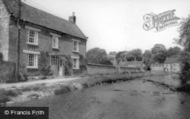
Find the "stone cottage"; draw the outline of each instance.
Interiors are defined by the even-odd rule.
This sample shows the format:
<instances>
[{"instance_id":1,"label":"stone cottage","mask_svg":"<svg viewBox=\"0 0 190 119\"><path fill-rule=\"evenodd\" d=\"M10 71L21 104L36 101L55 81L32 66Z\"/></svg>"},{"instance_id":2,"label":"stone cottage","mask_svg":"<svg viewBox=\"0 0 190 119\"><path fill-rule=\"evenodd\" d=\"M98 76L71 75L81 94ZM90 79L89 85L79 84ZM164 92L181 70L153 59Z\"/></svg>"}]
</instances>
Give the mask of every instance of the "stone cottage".
<instances>
[{"instance_id":1,"label":"stone cottage","mask_svg":"<svg viewBox=\"0 0 190 119\"><path fill-rule=\"evenodd\" d=\"M60 76L64 75L64 71L63 67L64 63L60 56L67 55L71 56L73 67L73 69L79 70L79 54L85 57L87 37L83 33L76 24L76 17L74 14L70 16L68 20L63 19L46 12L33 7L24 3L21 3L21 16L20 23L19 27L17 26L17 22L19 10L19 4L18 0L0 0L0 50L3 54L4 58L4 61L7 61L16 63L17 59L17 46L18 46L17 42L18 38L18 29L20 27L21 32L20 33L20 70L26 71L28 75L35 75L39 73L39 57L41 52L48 52L50 60L50 65L55 75L59 75Z\"/></svg>"}]
</instances>

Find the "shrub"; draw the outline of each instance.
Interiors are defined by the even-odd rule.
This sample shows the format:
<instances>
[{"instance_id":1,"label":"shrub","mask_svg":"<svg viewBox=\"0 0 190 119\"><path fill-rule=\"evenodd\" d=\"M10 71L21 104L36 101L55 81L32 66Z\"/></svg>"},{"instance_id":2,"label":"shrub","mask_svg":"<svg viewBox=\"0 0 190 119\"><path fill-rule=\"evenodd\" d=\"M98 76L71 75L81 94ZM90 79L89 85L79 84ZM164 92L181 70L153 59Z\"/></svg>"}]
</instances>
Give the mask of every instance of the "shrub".
<instances>
[{"instance_id":1,"label":"shrub","mask_svg":"<svg viewBox=\"0 0 190 119\"><path fill-rule=\"evenodd\" d=\"M10 98L9 97L5 95L1 95L0 98L0 107L3 106L5 106L6 102L10 101Z\"/></svg>"},{"instance_id":2,"label":"shrub","mask_svg":"<svg viewBox=\"0 0 190 119\"><path fill-rule=\"evenodd\" d=\"M17 96L22 94L22 92L18 90L6 90L4 93L4 95L12 97L17 97Z\"/></svg>"},{"instance_id":3,"label":"shrub","mask_svg":"<svg viewBox=\"0 0 190 119\"><path fill-rule=\"evenodd\" d=\"M62 86L60 87L54 91L54 94L57 95L63 94L71 91L71 90L69 86Z\"/></svg>"},{"instance_id":4,"label":"shrub","mask_svg":"<svg viewBox=\"0 0 190 119\"><path fill-rule=\"evenodd\" d=\"M189 61L190 57L190 52L187 52L185 51L181 53L181 55L180 59L182 63L181 67L181 69L182 67L180 76L181 82L183 85L187 83L189 80L190 82L190 77L189 79L190 75L190 59Z\"/></svg>"},{"instance_id":5,"label":"shrub","mask_svg":"<svg viewBox=\"0 0 190 119\"><path fill-rule=\"evenodd\" d=\"M67 56L65 54L64 58L65 56L65 75L72 75L73 71L72 73L72 60L70 56L71 55Z\"/></svg>"},{"instance_id":6,"label":"shrub","mask_svg":"<svg viewBox=\"0 0 190 119\"><path fill-rule=\"evenodd\" d=\"M3 55L0 51L0 62L4 61L3 60Z\"/></svg>"},{"instance_id":7,"label":"shrub","mask_svg":"<svg viewBox=\"0 0 190 119\"><path fill-rule=\"evenodd\" d=\"M49 57L50 57L48 53L43 51L40 53L39 64L39 70L41 74L41 75L45 77L50 75L51 71L51 69L49 63Z\"/></svg>"}]
</instances>

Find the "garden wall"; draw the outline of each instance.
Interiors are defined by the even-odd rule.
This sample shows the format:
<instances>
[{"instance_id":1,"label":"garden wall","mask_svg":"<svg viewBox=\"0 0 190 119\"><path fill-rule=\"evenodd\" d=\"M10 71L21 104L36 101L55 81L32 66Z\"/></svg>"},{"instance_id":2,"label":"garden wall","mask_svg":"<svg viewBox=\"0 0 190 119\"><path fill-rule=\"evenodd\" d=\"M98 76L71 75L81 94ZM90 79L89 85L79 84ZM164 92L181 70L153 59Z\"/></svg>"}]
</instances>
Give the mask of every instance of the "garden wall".
<instances>
[{"instance_id":1,"label":"garden wall","mask_svg":"<svg viewBox=\"0 0 190 119\"><path fill-rule=\"evenodd\" d=\"M127 73L140 72L140 68L125 67L120 67L118 71L118 68L114 66L106 65L94 64L90 63L92 64L87 64L87 70L88 74L113 74L118 72L119 73Z\"/></svg>"},{"instance_id":2,"label":"garden wall","mask_svg":"<svg viewBox=\"0 0 190 119\"><path fill-rule=\"evenodd\" d=\"M0 83L13 82L15 82L15 67L16 67L15 63L7 62L6 62L2 61L4 62L0 62Z\"/></svg>"}]
</instances>

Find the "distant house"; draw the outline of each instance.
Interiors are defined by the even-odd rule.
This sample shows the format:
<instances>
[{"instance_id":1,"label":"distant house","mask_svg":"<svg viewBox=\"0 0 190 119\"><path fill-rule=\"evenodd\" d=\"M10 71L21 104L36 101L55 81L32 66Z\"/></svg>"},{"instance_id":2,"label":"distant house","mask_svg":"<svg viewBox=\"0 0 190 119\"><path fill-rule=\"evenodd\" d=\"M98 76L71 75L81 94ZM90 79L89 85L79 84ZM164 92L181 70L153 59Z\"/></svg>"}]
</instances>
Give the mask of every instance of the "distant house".
<instances>
[{"instance_id":1,"label":"distant house","mask_svg":"<svg viewBox=\"0 0 190 119\"><path fill-rule=\"evenodd\" d=\"M180 67L181 64L179 60L179 57L170 57L166 59L164 63L164 70L168 72L175 72L176 73L181 71L181 65Z\"/></svg>"},{"instance_id":2,"label":"distant house","mask_svg":"<svg viewBox=\"0 0 190 119\"><path fill-rule=\"evenodd\" d=\"M156 63L152 64L151 65L151 70L154 71L163 71L164 69L164 64Z\"/></svg>"},{"instance_id":3,"label":"distant house","mask_svg":"<svg viewBox=\"0 0 190 119\"><path fill-rule=\"evenodd\" d=\"M20 27L21 31L20 50L20 70L24 70L29 75L37 75L39 71L39 62L38 60L42 51L49 53L50 65L55 75L60 75L60 76L64 75L64 71L63 67L64 63L62 56L66 55L70 55L72 60L73 66L73 70L80 70L79 64L80 54L85 57L87 37L83 33L76 24L76 17L74 14L70 16L68 20L63 19L46 12L33 7L22 2L21 9L21 16ZM0 50L3 54L5 61L16 62L17 60L17 49L18 29L17 25L18 11L19 5L18 0L0 0Z\"/></svg>"}]
</instances>

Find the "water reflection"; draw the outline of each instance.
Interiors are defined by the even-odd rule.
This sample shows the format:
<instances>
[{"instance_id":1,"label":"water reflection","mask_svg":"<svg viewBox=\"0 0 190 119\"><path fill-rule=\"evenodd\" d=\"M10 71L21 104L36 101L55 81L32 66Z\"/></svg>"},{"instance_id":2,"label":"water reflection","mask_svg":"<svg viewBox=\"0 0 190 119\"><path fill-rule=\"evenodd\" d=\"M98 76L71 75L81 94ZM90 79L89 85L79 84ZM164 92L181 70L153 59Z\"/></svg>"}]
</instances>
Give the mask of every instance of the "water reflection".
<instances>
[{"instance_id":1,"label":"water reflection","mask_svg":"<svg viewBox=\"0 0 190 119\"><path fill-rule=\"evenodd\" d=\"M127 116L131 118L143 119L141 118L150 119L152 118L157 119L185 119L190 117L190 99L188 95L182 94L176 92L172 92L168 89L161 86L155 85L149 82L145 82L142 80L136 80L136 81L114 84L110 86L108 86L110 90L104 90L99 92L99 91L95 93L95 97L104 105L109 104L109 106L112 105L117 102L120 102L120 106L117 105L118 109L116 108L107 110L108 113L109 111L114 118L114 115L110 112L114 111L116 111L119 109L126 110L125 115L129 115ZM130 112L129 110L128 112L129 108L130 106ZM158 77L156 78L160 78L162 77ZM164 77L167 78L169 77ZM100 107L103 108L105 107Z\"/></svg>"}]
</instances>

